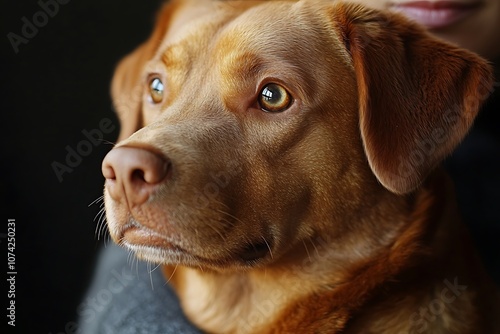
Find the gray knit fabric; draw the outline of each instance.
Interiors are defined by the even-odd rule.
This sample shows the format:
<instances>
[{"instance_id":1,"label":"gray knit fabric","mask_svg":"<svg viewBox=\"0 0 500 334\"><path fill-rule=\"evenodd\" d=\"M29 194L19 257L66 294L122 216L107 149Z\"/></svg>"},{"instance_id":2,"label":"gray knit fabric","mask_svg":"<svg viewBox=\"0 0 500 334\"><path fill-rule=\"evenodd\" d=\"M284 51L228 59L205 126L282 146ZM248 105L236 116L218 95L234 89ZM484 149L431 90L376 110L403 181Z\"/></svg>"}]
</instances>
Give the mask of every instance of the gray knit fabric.
<instances>
[{"instance_id":1,"label":"gray knit fabric","mask_svg":"<svg viewBox=\"0 0 500 334\"><path fill-rule=\"evenodd\" d=\"M181 310L173 290L167 285L159 267L150 274L152 267L143 262L137 263L135 259L128 261L128 252L113 244L106 247L101 253L93 283L87 294L78 309L79 319L78 334L154 334L158 333L167 334L196 334L201 332L188 322Z\"/></svg>"}]
</instances>

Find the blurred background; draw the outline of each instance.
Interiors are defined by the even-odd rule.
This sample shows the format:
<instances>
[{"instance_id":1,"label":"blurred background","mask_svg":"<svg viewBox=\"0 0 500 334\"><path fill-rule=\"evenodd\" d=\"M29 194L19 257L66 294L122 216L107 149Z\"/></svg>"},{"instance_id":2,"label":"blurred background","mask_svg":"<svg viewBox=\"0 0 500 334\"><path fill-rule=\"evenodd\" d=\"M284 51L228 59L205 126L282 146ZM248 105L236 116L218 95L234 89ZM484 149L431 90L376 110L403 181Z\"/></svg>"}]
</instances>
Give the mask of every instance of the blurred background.
<instances>
[{"instance_id":1,"label":"blurred background","mask_svg":"<svg viewBox=\"0 0 500 334\"><path fill-rule=\"evenodd\" d=\"M0 232L0 245L2 249L2 282L7 280L7 219L15 219L15 269L17 273L15 285L16 327L7 327L8 286L1 284L2 306L1 325L6 327L0 333L73 333L79 306L91 280L97 254L103 243L95 235L99 205L89 205L102 194L104 180L101 174L101 162L118 135L119 125L113 113L109 92L111 76L117 61L147 38L152 28L155 13L162 1L99 0L3 0L0 7L1 41L1 122L2 128L0 178L2 221ZM486 262L499 264L499 256L490 248L497 243L498 233L491 233L478 225L473 232L479 244ZM498 270L494 273L499 280Z\"/></svg>"},{"instance_id":2,"label":"blurred background","mask_svg":"<svg viewBox=\"0 0 500 334\"><path fill-rule=\"evenodd\" d=\"M0 231L0 245L2 249L2 283L6 283L7 263L7 219L16 220L15 267L17 274L15 285L16 316L15 329L7 325L7 285L1 284L2 307L1 326L6 326L2 333L71 333L79 304L92 276L96 255L103 242L95 237L95 217L99 210L99 205L88 206L102 194L104 180L101 174L101 161L117 137L119 125L113 113L109 92L110 79L117 61L146 39L151 30L160 1L107 0L57 0L25 1L3 0L0 9L1 35L1 123L2 127L1 154L1 190L2 223Z\"/></svg>"}]
</instances>

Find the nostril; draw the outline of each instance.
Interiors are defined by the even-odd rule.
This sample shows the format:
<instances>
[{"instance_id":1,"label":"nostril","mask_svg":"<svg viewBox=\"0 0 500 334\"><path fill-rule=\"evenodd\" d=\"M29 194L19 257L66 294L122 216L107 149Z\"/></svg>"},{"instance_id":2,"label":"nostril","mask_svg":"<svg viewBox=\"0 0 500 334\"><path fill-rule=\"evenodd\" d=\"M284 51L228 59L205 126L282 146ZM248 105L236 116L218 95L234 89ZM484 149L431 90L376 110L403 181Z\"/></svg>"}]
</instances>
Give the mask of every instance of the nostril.
<instances>
[{"instance_id":1,"label":"nostril","mask_svg":"<svg viewBox=\"0 0 500 334\"><path fill-rule=\"evenodd\" d=\"M104 163L102 169L102 173L105 178L109 180L114 180L116 179L116 175L114 170L112 166L108 164Z\"/></svg>"},{"instance_id":2,"label":"nostril","mask_svg":"<svg viewBox=\"0 0 500 334\"><path fill-rule=\"evenodd\" d=\"M152 185L161 182L164 178L164 177L168 172L168 164L164 163L156 169L150 169L146 170L138 169L133 170L131 174L131 178L132 182L141 182Z\"/></svg>"},{"instance_id":3,"label":"nostril","mask_svg":"<svg viewBox=\"0 0 500 334\"><path fill-rule=\"evenodd\" d=\"M105 158L102 165L102 172L109 183L108 188L109 193L114 199L119 200L123 198L127 198L130 205L139 205L145 202L149 197L168 176L170 174L171 162L163 155L147 149L132 147L118 147L111 150Z\"/></svg>"},{"instance_id":4,"label":"nostril","mask_svg":"<svg viewBox=\"0 0 500 334\"><path fill-rule=\"evenodd\" d=\"M142 182L148 183L145 178L145 174L143 170L137 169L133 171L131 177L132 180L138 180Z\"/></svg>"},{"instance_id":5,"label":"nostril","mask_svg":"<svg viewBox=\"0 0 500 334\"><path fill-rule=\"evenodd\" d=\"M170 163L161 157L156 155L152 155L146 157L142 164L140 168L133 170L131 176L132 179L139 180L148 184L153 185L162 182L168 174L170 167Z\"/></svg>"}]
</instances>

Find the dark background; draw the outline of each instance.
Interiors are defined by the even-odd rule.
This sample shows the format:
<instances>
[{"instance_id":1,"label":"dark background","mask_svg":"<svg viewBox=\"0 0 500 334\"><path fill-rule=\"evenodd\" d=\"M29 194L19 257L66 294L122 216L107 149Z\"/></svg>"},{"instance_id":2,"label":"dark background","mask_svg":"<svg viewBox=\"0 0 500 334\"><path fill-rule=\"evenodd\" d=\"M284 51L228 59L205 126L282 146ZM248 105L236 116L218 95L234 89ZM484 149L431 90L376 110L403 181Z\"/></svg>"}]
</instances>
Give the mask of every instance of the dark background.
<instances>
[{"instance_id":1,"label":"dark background","mask_svg":"<svg viewBox=\"0 0 500 334\"><path fill-rule=\"evenodd\" d=\"M7 271L7 219L16 218L16 326L1 333L66 333L65 325L77 319L76 310L91 279L96 255L103 242L95 237L95 217L99 210L98 205L87 206L102 194L103 181L100 165L103 158L117 137L119 125L113 113L109 92L111 76L118 60L147 38L151 30L160 1L106 0L62 0L57 12L38 28L38 32L24 44L19 44L19 53L15 53L8 38L10 31L22 37L23 17L33 24L33 16L42 10L38 1L3 0L0 7L1 37L1 123L2 127L1 154L1 203L3 214L0 234L2 278ZM66 165L67 146L76 150L81 142L87 140L82 131L99 130L99 122L108 117L114 126L114 131L103 135L104 141L98 145L91 144L91 150L70 173L64 173L60 183L51 165L55 161ZM0 292L2 302L1 326L6 326L7 288L3 277ZM58 3L54 0L41 0L42 3ZM43 23L43 16L38 15L39 23Z\"/></svg>"},{"instance_id":2,"label":"dark background","mask_svg":"<svg viewBox=\"0 0 500 334\"><path fill-rule=\"evenodd\" d=\"M2 219L0 232L2 283L6 283L7 261L7 218L16 219L16 326L0 333L71 333L71 323L77 320L77 309L91 280L97 253L104 242L95 237L96 222L94 218L99 212L99 205L88 206L102 194L103 179L100 166L103 158L118 135L119 124L113 113L109 92L111 76L117 61L145 40L152 28L155 13L161 1L105 0L60 0L58 12L47 20L27 43L19 45L19 52L15 53L8 38L10 32L23 36L24 17L33 24L33 16L42 10L38 1L2 0L0 9L1 35L1 112L2 138L1 142L0 185ZM55 162L66 165L67 148L75 150L88 140L82 132L99 130L100 122L106 118L110 119L115 131L103 134L103 141L97 145L91 144L91 151L78 162L71 173L63 173L61 183L51 165ZM493 220L488 229L478 223L473 231L484 259L495 269L496 281L500 281L498 249L498 222ZM490 168L497 181L487 185L500 184L496 165L479 162L467 156L473 166L464 172L468 175L482 175L482 167ZM458 189L466 203L471 203L474 210L480 205L472 203L483 200L466 186ZM7 287L1 283L0 295L2 302L1 326L6 326ZM492 106L491 110L497 115L482 122L492 128L491 133L498 137L498 107ZM458 171L451 171L459 178L467 178ZM41 0L41 3L56 3L56 0ZM474 188L479 183L469 177ZM491 206L498 213L498 202ZM497 188L492 188L491 193L498 194ZM499 197L489 196L490 202Z\"/></svg>"}]
</instances>

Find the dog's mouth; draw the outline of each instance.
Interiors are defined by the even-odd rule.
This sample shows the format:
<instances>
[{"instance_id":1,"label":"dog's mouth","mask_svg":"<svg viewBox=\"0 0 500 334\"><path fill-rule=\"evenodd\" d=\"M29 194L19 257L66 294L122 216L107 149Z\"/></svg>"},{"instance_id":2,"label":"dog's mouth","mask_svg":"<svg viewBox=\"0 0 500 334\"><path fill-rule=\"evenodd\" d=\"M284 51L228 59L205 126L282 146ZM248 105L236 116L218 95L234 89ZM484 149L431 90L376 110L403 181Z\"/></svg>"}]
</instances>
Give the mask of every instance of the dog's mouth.
<instances>
[{"instance_id":1,"label":"dog's mouth","mask_svg":"<svg viewBox=\"0 0 500 334\"><path fill-rule=\"evenodd\" d=\"M192 266L206 265L213 268L225 268L234 266L239 267L252 267L259 264L268 257L272 259L272 241L268 238L262 237L260 241L256 242L246 242L243 247L236 250L231 251L225 256L213 258L197 255L190 251L179 245L175 238L168 238L132 220L121 229L118 243L134 252L138 258L151 262L163 264L178 264Z\"/></svg>"},{"instance_id":2,"label":"dog's mouth","mask_svg":"<svg viewBox=\"0 0 500 334\"><path fill-rule=\"evenodd\" d=\"M133 251L136 255L140 259L155 263L177 263L182 261L186 261L185 257L189 257L189 253L175 243L156 232L142 226L134 221L126 225L121 231L118 243L128 249Z\"/></svg>"},{"instance_id":3,"label":"dog's mouth","mask_svg":"<svg viewBox=\"0 0 500 334\"><path fill-rule=\"evenodd\" d=\"M164 237L157 233L146 228L140 227L134 225L129 227L124 230L121 239L121 243L127 245L131 245L155 248L169 250L179 251L183 251L182 249Z\"/></svg>"},{"instance_id":4,"label":"dog's mouth","mask_svg":"<svg viewBox=\"0 0 500 334\"><path fill-rule=\"evenodd\" d=\"M238 253L237 257L243 262L247 264L254 264L265 257L269 254L272 257L271 247L269 243L265 240L258 243L249 243Z\"/></svg>"}]
</instances>

